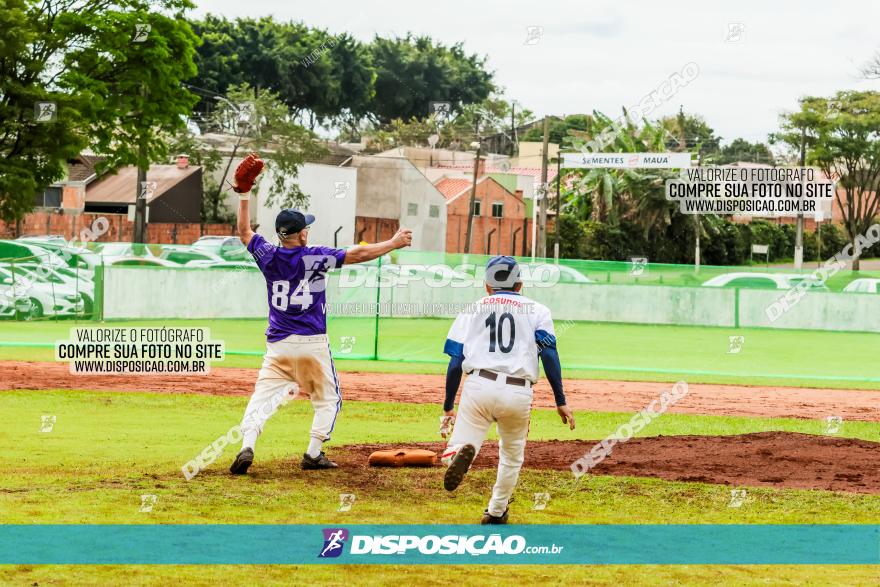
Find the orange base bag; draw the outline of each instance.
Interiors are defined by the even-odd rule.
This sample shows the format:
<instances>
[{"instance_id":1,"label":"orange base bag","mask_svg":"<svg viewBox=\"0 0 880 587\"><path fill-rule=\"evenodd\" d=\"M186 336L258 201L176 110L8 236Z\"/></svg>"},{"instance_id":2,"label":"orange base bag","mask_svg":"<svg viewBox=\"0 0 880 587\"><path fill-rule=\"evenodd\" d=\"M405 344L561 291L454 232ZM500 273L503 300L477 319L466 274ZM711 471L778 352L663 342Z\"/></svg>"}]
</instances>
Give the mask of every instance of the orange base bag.
<instances>
[{"instance_id":1,"label":"orange base bag","mask_svg":"<svg viewBox=\"0 0 880 587\"><path fill-rule=\"evenodd\" d=\"M431 451L422 449L400 449L398 450L382 450L371 453L368 460L369 466L386 467L430 467L439 464L437 454Z\"/></svg>"}]
</instances>

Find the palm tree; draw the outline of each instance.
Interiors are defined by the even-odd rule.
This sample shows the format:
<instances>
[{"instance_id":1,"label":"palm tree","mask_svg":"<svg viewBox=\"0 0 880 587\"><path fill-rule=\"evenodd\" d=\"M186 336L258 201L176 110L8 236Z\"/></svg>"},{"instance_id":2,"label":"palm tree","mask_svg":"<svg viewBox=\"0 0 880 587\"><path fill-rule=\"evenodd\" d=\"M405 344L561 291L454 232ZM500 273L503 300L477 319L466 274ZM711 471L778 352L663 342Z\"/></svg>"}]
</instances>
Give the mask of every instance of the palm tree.
<instances>
[{"instance_id":1,"label":"palm tree","mask_svg":"<svg viewBox=\"0 0 880 587\"><path fill-rule=\"evenodd\" d=\"M572 189L568 192L567 209L580 211L587 208L585 200L590 199L592 220L616 224L620 218L628 218L644 229L646 235L660 222L668 225L674 208L665 198L665 180L674 175L664 170L594 168L580 171ZM611 153L664 152L669 133L662 125L643 119L640 125L635 123L624 109L622 118L616 121L599 112L593 112L588 130L582 133L573 131L565 147L582 149L587 141L599 136L609 128L613 128L612 141L603 150Z\"/></svg>"}]
</instances>

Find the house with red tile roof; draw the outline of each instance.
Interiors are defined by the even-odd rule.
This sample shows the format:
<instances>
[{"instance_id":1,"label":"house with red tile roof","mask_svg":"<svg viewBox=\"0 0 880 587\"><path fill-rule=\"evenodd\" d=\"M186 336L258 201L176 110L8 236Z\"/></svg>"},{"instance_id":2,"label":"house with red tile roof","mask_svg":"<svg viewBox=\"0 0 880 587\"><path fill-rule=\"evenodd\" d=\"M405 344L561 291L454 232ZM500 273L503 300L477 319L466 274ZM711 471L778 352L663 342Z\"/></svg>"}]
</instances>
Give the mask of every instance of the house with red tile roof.
<instances>
[{"instance_id":1,"label":"house with red tile roof","mask_svg":"<svg viewBox=\"0 0 880 587\"><path fill-rule=\"evenodd\" d=\"M532 220L527 213L527 207L520 191L512 192L490 175L484 175L477 180L470 252L475 254L498 255L526 255L530 249ZM464 253L467 236L468 215L473 181L460 177L445 177L436 182L435 186L446 200L446 252Z\"/></svg>"}]
</instances>

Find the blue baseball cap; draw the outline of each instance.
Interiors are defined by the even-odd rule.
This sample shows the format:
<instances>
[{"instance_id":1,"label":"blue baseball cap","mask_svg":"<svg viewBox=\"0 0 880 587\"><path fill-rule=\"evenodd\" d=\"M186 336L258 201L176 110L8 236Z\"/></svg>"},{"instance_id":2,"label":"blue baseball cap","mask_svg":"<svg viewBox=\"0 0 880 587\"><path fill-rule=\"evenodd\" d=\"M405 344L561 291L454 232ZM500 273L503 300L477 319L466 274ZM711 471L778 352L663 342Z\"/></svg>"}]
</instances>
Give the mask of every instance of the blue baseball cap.
<instances>
[{"instance_id":1,"label":"blue baseball cap","mask_svg":"<svg viewBox=\"0 0 880 587\"><path fill-rule=\"evenodd\" d=\"M283 237L300 232L315 221L315 217L310 214L306 214L294 209L284 209L277 215L275 223L276 233Z\"/></svg>"},{"instance_id":2,"label":"blue baseball cap","mask_svg":"<svg viewBox=\"0 0 880 587\"><path fill-rule=\"evenodd\" d=\"M495 256L488 261L486 268L485 282L494 289L511 289L515 284L520 282L520 270L516 260L512 257L508 256Z\"/></svg>"}]
</instances>

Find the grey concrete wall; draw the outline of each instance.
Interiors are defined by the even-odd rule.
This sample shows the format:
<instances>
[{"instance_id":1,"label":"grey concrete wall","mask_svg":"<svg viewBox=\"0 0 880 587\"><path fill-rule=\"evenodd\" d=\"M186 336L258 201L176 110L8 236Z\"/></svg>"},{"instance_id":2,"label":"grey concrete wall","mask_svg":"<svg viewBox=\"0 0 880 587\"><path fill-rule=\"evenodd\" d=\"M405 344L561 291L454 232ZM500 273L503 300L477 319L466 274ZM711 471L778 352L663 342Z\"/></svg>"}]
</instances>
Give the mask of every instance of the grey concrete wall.
<instances>
[{"instance_id":1,"label":"grey concrete wall","mask_svg":"<svg viewBox=\"0 0 880 587\"><path fill-rule=\"evenodd\" d=\"M401 227L413 229L413 250L444 251L446 242L446 202L444 197L424 175L407 160L387 157L358 157L353 158L352 165L358 169L358 197L356 209L357 216L398 219ZM438 218L430 218L431 206L437 206ZM410 215L410 203L415 205L415 214Z\"/></svg>"}]
</instances>

